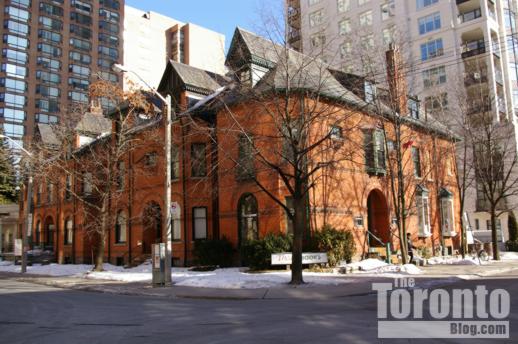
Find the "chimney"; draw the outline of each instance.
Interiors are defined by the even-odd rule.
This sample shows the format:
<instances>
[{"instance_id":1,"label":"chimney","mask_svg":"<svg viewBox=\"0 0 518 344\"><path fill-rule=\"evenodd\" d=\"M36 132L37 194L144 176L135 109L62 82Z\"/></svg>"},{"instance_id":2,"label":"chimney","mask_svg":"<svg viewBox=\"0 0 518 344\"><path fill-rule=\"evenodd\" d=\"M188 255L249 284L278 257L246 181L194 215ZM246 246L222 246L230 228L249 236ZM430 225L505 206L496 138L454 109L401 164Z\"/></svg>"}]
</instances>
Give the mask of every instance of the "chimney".
<instances>
[{"instance_id":1,"label":"chimney","mask_svg":"<svg viewBox=\"0 0 518 344\"><path fill-rule=\"evenodd\" d=\"M392 108L402 115L408 115L407 102L407 86L404 72L403 71L404 65L399 48L394 43L390 43L389 48L386 52L387 73L391 105Z\"/></svg>"},{"instance_id":2,"label":"chimney","mask_svg":"<svg viewBox=\"0 0 518 344\"><path fill-rule=\"evenodd\" d=\"M90 104L90 107L89 112L95 115L99 115L102 116L103 114L103 110L99 100L92 100Z\"/></svg>"}]
</instances>

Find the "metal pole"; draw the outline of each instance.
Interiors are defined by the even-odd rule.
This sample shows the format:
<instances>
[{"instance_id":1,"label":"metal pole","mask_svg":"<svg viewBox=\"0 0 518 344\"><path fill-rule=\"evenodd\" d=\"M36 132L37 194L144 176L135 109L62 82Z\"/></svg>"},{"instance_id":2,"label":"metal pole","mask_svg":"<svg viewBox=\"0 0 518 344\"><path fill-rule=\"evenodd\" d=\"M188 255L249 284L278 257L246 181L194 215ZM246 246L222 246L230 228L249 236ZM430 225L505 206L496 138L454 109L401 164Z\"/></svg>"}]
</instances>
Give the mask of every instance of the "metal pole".
<instances>
[{"instance_id":1,"label":"metal pole","mask_svg":"<svg viewBox=\"0 0 518 344\"><path fill-rule=\"evenodd\" d=\"M26 220L25 218L26 226L26 230L22 232L22 253L21 272L24 273L27 271L27 255L28 237L32 234L32 194L33 182L32 169L29 162L28 172L27 195L27 201Z\"/></svg>"},{"instance_id":2,"label":"metal pole","mask_svg":"<svg viewBox=\"0 0 518 344\"><path fill-rule=\"evenodd\" d=\"M166 170L165 177L165 184L164 205L166 213L165 223L164 223L166 243L165 248L165 285L170 285L171 283L172 248L172 228L171 224L172 220L171 211L172 213L171 204L171 126L172 128L171 119L172 108L171 103L171 95L166 95L166 103L165 134L165 166Z\"/></svg>"}]
</instances>

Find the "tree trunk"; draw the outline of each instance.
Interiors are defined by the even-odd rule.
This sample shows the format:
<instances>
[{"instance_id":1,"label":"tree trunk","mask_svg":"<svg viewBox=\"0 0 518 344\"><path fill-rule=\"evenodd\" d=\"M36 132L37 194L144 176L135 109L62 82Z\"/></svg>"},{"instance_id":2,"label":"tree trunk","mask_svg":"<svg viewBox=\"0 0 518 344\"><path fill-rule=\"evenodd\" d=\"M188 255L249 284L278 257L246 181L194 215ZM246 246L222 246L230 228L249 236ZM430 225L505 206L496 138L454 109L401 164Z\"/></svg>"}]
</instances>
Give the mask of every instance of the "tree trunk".
<instances>
[{"instance_id":1,"label":"tree trunk","mask_svg":"<svg viewBox=\"0 0 518 344\"><path fill-rule=\"evenodd\" d=\"M94 270L97 271L103 271L104 256L105 242L105 237L104 233L100 233L97 248L97 252L95 258L95 265Z\"/></svg>"},{"instance_id":2,"label":"tree trunk","mask_svg":"<svg viewBox=\"0 0 518 344\"><path fill-rule=\"evenodd\" d=\"M491 208L491 221L492 237L493 257L494 260L500 260L500 256L499 254L497 237L496 218L496 211L494 206L492 207Z\"/></svg>"},{"instance_id":3,"label":"tree trunk","mask_svg":"<svg viewBox=\"0 0 518 344\"><path fill-rule=\"evenodd\" d=\"M464 259L466 255L466 231L464 225L464 220L461 213L460 219L460 223L461 227L460 226L461 242L461 250L462 258Z\"/></svg>"},{"instance_id":4,"label":"tree trunk","mask_svg":"<svg viewBox=\"0 0 518 344\"><path fill-rule=\"evenodd\" d=\"M294 217L293 221L294 229L293 228L294 233L293 242L292 253L291 280L290 284L295 285L299 285L304 283L303 279L302 268L302 259L303 239L304 229L306 228L305 217L305 205L304 198L300 196L294 196L293 200L294 204Z\"/></svg>"},{"instance_id":5,"label":"tree trunk","mask_svg":"<svg viewBox=\"0 0 518 344\"><path fill-rule=\"evenodd\" d=\"M97 251L96 254L94 271L103 271L104 255L105 243L106 235L107 218L108 214L107 209L107 205L108 201L105 197L102 202L102 209L101 227L98 233Z\"/></svg>"},{"instance_id":6,"label":"tree trunk","mask_svg":"<svg viewBox=\"0 0 518 344\"><path fill-rule=\"evenodd\" d=\"M402 144L401 139L401 129L400 124L398 119L396 123L395 134L396 132L396 142L397 152L396 150L397 158L397 169L398 203L399 203L398 210L398 227L400 236L400 240L402 259L403 264L407 264L408 260L407 252L406 223L406 212L405 205L406 207L405 196L405 188L404 190L405 183L403 169L403 155L401 151Z\"/></svg>"}]
</instances>

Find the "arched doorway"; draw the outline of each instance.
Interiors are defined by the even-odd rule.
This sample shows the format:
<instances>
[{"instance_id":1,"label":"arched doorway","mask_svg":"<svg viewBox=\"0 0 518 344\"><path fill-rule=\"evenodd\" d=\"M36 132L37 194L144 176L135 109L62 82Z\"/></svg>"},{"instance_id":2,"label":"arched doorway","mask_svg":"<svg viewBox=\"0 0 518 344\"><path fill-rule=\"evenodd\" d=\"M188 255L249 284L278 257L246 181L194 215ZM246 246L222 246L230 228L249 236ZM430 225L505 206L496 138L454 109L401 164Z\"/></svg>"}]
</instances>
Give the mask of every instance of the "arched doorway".
<instances>
[{"instance_id":1,"label":"arched doorway","mask_svg":"<svg viewBox=\"0 0 518 344\"><path fill-rule=\"evenodd\" d=\"M390 225L388 204L385 197L381 191L376 189L371 191L367 199L368 217L368 231L371 233L382 241L382 244L371 235L369 235L369 246L376 247L384 246L384 244L390 242Z\"/></svg>"},{"instance_id":2,"label":"arched doorway","mask_svg":"<svg viewBox=\"0 0 518 344\"><path fill-rule=\"evenodd\" d=\"M253 240L258 239L258 208L257 201L254 195L250 194L244 194L240 199L238 203L238 246L242 246L240 245L248 240Z\"/></svg>"},{"instance_id":3,"label":"arched doorway","mask_svg":"<svg viewBox=\"0 0 518 344\"><path fill-rule=\"evenodd\" d=\"M151 253L151 245L155 243L160 243L162 240L162 218L161 207L155 202L149 202L143 212L143 239L142 243L143 249L143 253L147 254Z\"/></svg>"},{"instance_id":4,"label":"arched doorway","mask_svg":"<svg viewBox=\"0 0 518 344\"><path fill-rule=\"evenodd\" d=\"M54 250L54 237L55 227L53 219L50 216L46 218L44 228L44 236L43 240L44 244L44 249L49 250Z\"/></svg>"}]
</instances>

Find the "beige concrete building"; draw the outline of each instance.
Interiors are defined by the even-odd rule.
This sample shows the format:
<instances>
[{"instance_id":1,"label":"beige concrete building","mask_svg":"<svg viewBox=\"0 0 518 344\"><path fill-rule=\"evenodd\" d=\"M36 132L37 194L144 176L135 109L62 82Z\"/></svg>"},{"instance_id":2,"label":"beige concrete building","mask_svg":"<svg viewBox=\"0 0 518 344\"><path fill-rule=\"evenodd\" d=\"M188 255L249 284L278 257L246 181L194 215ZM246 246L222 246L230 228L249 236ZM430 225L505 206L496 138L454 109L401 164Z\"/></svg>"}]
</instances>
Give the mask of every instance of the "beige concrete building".
<instances>
[{"instance_id":1,"label":"beige concrete building","mask_svg":"<svg viewBox=\"0 0 518 344\"><path fill-rule=\"evenodd\" d=\"M14 248L14 240L16 236L18 224L19 208L18 204L2 204L0 207L0 261L4 254L8 253L12 253Z\"/></svg>"},{"instance_id":2,"label":"beige concrete building","mask_svg":"<svg viewBox=\"0 0 518 344\"><path fill-rule=\"evenodd\" d=\"M225 58L225 39L224 35L190 23L185 24L177 20L152 11L143 11L125 5L124 36L124 65L141 76L151 87L157 87L163 74L168 59L187 64L201 69L220 74L225 74L224 62ZM140 85L140 81L131 74L128 74L128 79ZM129 81L125 80L124 84L125 90L129 88Z\"/></svg>"},{"instance_id":3,"label":"beige concrete building","mask_svg":"<svg viewBox=\"0 0 518 344\"><path fill-rule=\"evenodd\" d=\"M408 66L408 83L410 92L418 96L427 113L441 112L455 114L459 106L459 84L467 96L469 106L467 111L480 112L481 105L477 97L471 95L474 85L486 84L495 122L509 121L516 131L518 104L518 39L516 27L518 0L287 0L288 40L292 47L314 56L319 56L336 68L361 74L365 74L365 54L376 60L378 53L381 57L389 43L394 42L402 47ZM468 204L471 226L479 231L486 231L490 224L489 217L479 193L473 190L473 197L468 197L472 202ZM507 239L507 215L503 215L497 225L504 229L502 236ZM384 66L372 74L385 78Z\"/></svg>"}]
</instances>

